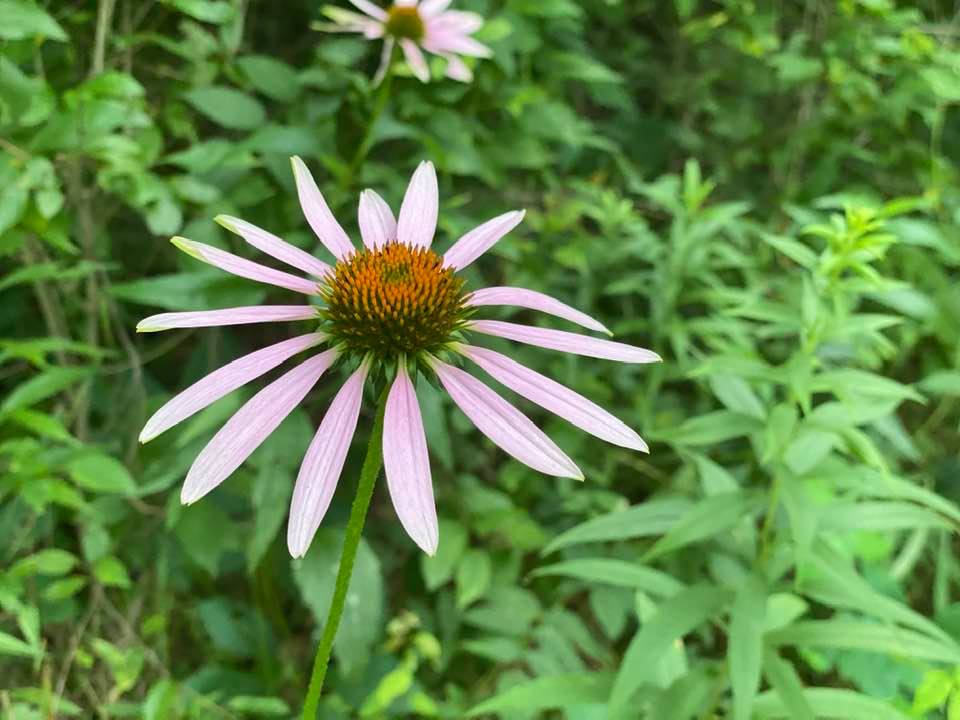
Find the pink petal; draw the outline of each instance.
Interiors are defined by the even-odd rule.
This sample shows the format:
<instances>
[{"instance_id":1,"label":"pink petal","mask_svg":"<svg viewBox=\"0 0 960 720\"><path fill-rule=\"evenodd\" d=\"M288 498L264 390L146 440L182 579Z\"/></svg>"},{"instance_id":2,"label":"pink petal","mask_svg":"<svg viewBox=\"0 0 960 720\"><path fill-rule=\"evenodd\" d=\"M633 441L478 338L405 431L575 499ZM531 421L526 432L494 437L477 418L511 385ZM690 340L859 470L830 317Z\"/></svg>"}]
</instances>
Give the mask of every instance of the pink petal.
<instances>
[{"instance_id":1,"label":"pink petal","mask_svg":"<svg viewBox=\"0 0 960 720\"><path fill-rule=\"evenodd\" d=\"M611 335L610 331L603 325L584 313L558 300L539 292L527 289L511 287L487 287L470 294L466 304L472 307L510 305L539 311L565 319L589 329Z\"/></svg>"},{"instance_id":2,"label":"pink petal","mask_svg":"<svg viewBox=\"0 0 960 720\"><path fill-rule=\"evenodd\" d=\"M358 214L359 224L362 237L365 246L370 249L376 249L397 238L397 223L389 206L375 191L367 189L361 193Z\"/></svg>"},{"instance_id":3,"label":"pink petal","mask_svg":"<svg viewBox=\"0 0 960 720\"><path fill-rule=\"evenodd\" d=\"M181 503L192 504L214 489L239 467L262 443L301 401L337 357L337 350L329 350L307 360L261 390L235 413L206 446L191 466L181 492Z\"/></svg>"},{"instance_id":4,"label":"pink petal","mask_svg":"<svg viewBox=\"0 0 960 720\"><path fill-rule=\"evenodd\" d=\"M343 467L357 424L368 366L364 364L344 383L329 407L308 449L298 475L291 504L287 538L289 552L293 558L301 557L306 553L330 503Z\"/></svg>"},{"instance_id":5,"label":"pink petal","mask_svg":"<svg viewBox=\"0 0 960 720\"><path fill-rule=\"evenodd\" d=\"M536 372L497 352L484 348L462 345L457 349L498 381L518 394L550 411L581 429L599 438L616 445L648 453L648 447L638 434L617 418L596 404L561 384Z\"/></svg>"},{"instance_id":6,"label":"pink petal","mask_svg":"<svg viewBox=\"0 0 960 720\"><path fill-rule=\"evenodd\" d=\"M393 52L395 44L395 39L389 36L385 38L381 54L381 61L373 80L374 87L379 86L390 69L393 56Z\"/></svg>"},{"instance_id":7,"label":"pink petal","mask_svg":"<svg viewBox=\"0 0 960 720\"><path fill-rule=\"evenodd\" d=\"M281 287L309 295L316 295L320 291L317 282L302 278L258 264L212 246L177 237L170 240L177 248L197 259L235 275L256 281Z\"/></svg>"},{"instance_id":8,"label":"pink petal","mask_svg":"<svg viewBox=\"0 0 960 720\"><path fill-rule=\"evenodd\" d=\"M353 5L371 17L380 21L385 21L387 18L387 14L384 10L368 0L349 0Z\"/></svg>"},{"instance_id":9,"label":"pink petal","mask_svg":"<svg viewBox=\"0 0 960 720\"><path fill-rule=\"evenodd\" d=\"M414 388L406 369L402 363L387 400L384 419L383 454L385 472L393 505L406 532L423 551L432 556L436 553L439 535L428 452L422 419Z\"/></svg>"},{"instance_id":10,"label":"pink petal","mask_svg":"<svg viewBox=\"0 0 960 720\"><path fill-rule=\"evenodd\" d=\"M661 358L655 352L617 342L562 331L491 320L482 320L470 323L469 328L475 331L545 348L591 357L631 363L645 363L660 362Z\"/></svg>"},{"instance_id":11,"label":"pink petal","mask_svg":"<svg viewBox=\"0 0 960 720\"><path fill-rule=\"evenodd\" d=\"M444 264L457 270L461 270L473 262L522 222L526 211L512 211L494 218L463 235L444 255Z\"/></svg>"},{"instance_id":12,"label":"pink petal","mask_svg":"<svg viewBox=\"0 0 960 720\"><path fill-rule=\"evenodd\" d=\"M330 266L301 249L290 244L275 235L241 219L225 215L218 215L214 219L219 225L240 236L251 245L274 258L321 279L331 270Z\"/></svg>"},{"instance_id":13,"label":"pink petal","mask_svg":"<svg viewBox=\"0 0 960 720\"><path fill-rule=\"evenodd\" d=\"M466 11L449 11L427 19L427 35L438 32L447 34L466 35L474 33L483 26L483 17L477 13Z\"/></svg>"},{"instance_id":14,"label":"pink petal","mask_svg":"<svg viewBox=\"0 0 960 720\"><path fill-rule=\"evenodd\" d=\"M420 49L414 41L403 37L399 42L405 58L413 73L421 82L425 83L429 81L430 77L429 68L426 60Z\"/></svg>"},{"instance_id":15,"label":"pink petal","mask_svg":"<svg viewBox=\"0 0 960 720\"><path fill-rule=\"evenodd\" d=\"M446 75L454 80L467 83L471 82L473 78L473 74L469 67L457 56L447 54L443 56L447 62Z\"/></svg>"},{"instance_id":16,"label":"pink petal","mask_svg":"<svg viewBox=\"0 0 960 720\"><path fill-rule=\"evenodd\" d=\"M494 52L488 47L468 36L457 33L440 30L432 30L423 40L423 47L429 51L437 54L452 53L481 58L490 58Z\"/></svg>"},{"instance_id":17,"label":"pink petal","mask_svg":"<svg viewBox=\"0 0 960 720\"><path fill-rule=\"evenodd\" d=\"M430 19L443 12L450 4L452 0L423 0L419 6L419 12L422 18L426 19Z\"/></svg>"},{"instance_id":18,"label":"pink petal","mask_svg":"<svg viewBox=\"0 0 960 720\"><path fill-rule=\"evenodd\" d=\"M318 315L317 308L308 306L248 306L209 311L178 312L157 314L141 320L136 327L137 332L155 332L178 328L211 327L269 322L295 321L316 319Z\"/></svg>"},{"instance_id":19,"label":"pink petal","mask_svg":"<svg viewBox=\"0 0 960 720\"><path fill-rule=\"evenodd\" d=\"M293 156L291 160L296 182L299 199L303 212L309 224L319 239L337 259L341 260L354 252L354 248L348 236L331 212L310 171L299 157Z\"/></svg>"},{"instance_id":20,"label":"pink petal","mask_svg":"<svg viewBox=\"0 0 960 720\"><path fill-rule=\"evenodd\" d=\"M327 339L323 333L312 333L284 341L251 353L231 362L206 376L167 402L148 420L139 437L140 443L146 443L175 425L240 387L278 366L294 355L317 345Z\"/></svg>"},{"instance_id":21,"label":"pink petal","mask_svg":"<svg viewBox=\"0 0 960 720\"><path fill-rule=\"evenodd\" d=\"M406 191L400 211L397 234L399 242L414 246L430 247L436 230L438 214L439 197L437 177L434 165L430 162L421 162L414 174Z\"/></svg>"},{"instance_id":22,"label":"pink petal","mask_svg":"<svg viewBox=\"0 0 960 720\"><path fill-rule=\"evenodd\" d=\"M536 470L553 476L583 479L583 474L570 458L523 414L485 385L460 369L433 359L431 365L446 390L454 401L480 431L503 450L521 462Z\"/></svg>"}]
</instances>

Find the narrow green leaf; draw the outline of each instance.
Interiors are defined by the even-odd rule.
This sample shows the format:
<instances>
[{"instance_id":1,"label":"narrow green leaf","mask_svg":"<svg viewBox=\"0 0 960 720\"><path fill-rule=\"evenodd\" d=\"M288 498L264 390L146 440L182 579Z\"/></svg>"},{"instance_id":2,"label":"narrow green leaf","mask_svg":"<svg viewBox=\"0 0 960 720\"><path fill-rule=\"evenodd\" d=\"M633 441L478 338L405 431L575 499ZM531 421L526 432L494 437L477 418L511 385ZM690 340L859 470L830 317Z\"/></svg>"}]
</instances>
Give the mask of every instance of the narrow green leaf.
<instances>
[{"instance_id":1,"label":"narrow green leaf","mask_svg":"<svg viewBox=\"0 0 960 720\"><path fill-rule=\"evenodd\" d=\"M850 690L829 688L811 688L804 690L804 695L818 720L911 720L909 716L902 713L891 706L888 702L868 697ZM755 716L761 720L793 717L777 693L769 691L758 696L755 706Z\"/></svg>"},{"instance_id":2,"label":"narrow green leaf","mask_svg":"<svg viewBox=\"0 0 960 720\"><path fill-rule=\"evenodd\" d=\"M783 645L865 650L891 656L956 664L960 664L960 652L954 644L948 644L911 630L877 623L841 619L837 620L819 620L802 621L768 634L767 639L776 646Z\"/></svg>"},{"instance_id":3,"label":"narrow green leaf","mask_svg":"<svg viewBox=\"0 0 960 720\"><path fill-rule=\"evenodd\" d=\"M767 649L764 654L764 675L776 693L790 720L816 720L810 703L804 693L802 682L793 665L779 656L774 650Z\"/></svg>"},{"instance_id":4,"label":"narrow green leaf","mask_svg":"<svg viewBox=\"0 0 960 720\"><path fill-rule=\"evenodd\" d=\"M613 678L611 673L575 673L537 678L515 686L472 708L467 713L468 717L486 714L513 711L532 712L553 709L561 709L578 705L602 703L608 698Z\"/></svg>"},{"instance_id":5,"label":"narrow green leaf","mask_svg":"<svg viewBox=\"0 0 960 720\"><path fill-rule=\"evenodd\" d=\"M767 593L764 583L756 575L750 575L738 586L731 610L728 651L727 655L733 696L733 720L749 720L759 686L763 653L763 641Z\"/></svg>"},{"instance_id":6,"label":"narrow green leaf","mask_svg":"<svg viewBox=\"0 0 960 720\"><path fill-rule=\"evenodd\" d=\"M730 600L731 594L727 591L716 587L696 586L687 589L670 598L660 605L655 615L644 623L629 645L615 680L609 703L609 717L614 719L635 717L630 708L631 697L649 680L656 665L651 659L660 657L668 651L672 644L711 618L716 616Z\"/></svg>"},{"instance_id":7,"label":"narrow green leaf","mask_svg":"<svg viewBox=\"0 0 960 720\"><path fill-rule=\"evenodd\" d=\"M684 589L684 585L666 573L634 563L611 558L591 558L565 561L535 569L530 577L558 576L575 578L593 583L603 583L636 589L657 596L669 597Z\"/></svg>"},{"instance_id":8,"label":"narrow green leaf","mask_svg":"<svg viewBox=\"0 0 960 720\"><path fill-rule=\"evenodd\" d=\"M668 531L684 516L691 506L690 501L684 498L675 497L651 500L640 505L598 517L582 523L559 535L544 549L542 554L546 555L562 548L586 543L622 540L659 535Z\"/></svg>"},{"instance_id":9,"label":"narrow green leaf","mask_svg":"<svg viewBox=\"0 0 960 720\"><path fill-rule=\"evenodd\" d=\"M693 506L680 521L645 554L642 559L648 561L726 531L744 519L749 517L759 510L763 501L758 494L743 492L731 492L711 496L700 501Z\"/></svg>"}]
</instances>

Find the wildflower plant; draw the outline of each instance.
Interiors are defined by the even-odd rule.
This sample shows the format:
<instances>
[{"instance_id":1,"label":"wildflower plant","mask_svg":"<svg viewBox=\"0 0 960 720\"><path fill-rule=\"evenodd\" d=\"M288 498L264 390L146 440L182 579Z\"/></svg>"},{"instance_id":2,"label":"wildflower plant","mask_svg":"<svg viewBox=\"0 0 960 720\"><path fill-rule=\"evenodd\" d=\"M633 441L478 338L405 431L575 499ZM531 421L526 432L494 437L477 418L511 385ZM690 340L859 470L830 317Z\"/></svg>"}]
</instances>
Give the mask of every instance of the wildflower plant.
<instances>
[{"instance_id":1,"label":"wildflower plant","mask_svg":"<svg viewBox=\"0 0 960 720\"><path fill-rule=\"evenodd\" d=\"M488 306L514 306L549 314L598 333L610 333L601 323L558 300L528 288L490 287L470 292L459 274L523 221L524 211L505 212L462 235L442 256L432 249L439 211L438 181L433 163L421 162L409 183L397 219L388 204L372 189L361 193L358 214L363 247L357 249L331 211L303 160L294 156L292 166L303 214L319 240L337 260L332 267L264 230L238 218L219 216L216 221L258 250L312 277L304 277L267 267L209 245L174 237L173 244L194 258L241 277L295 291L318 299L315 305L237 307L219 310L167 313L146 318L136 326L140 333L182 328L300 320L316 321L314 331L251 353L210 374L166 403L149 419L139 438L145 443L233 391L300 354L326 346L254 395L215 435L192 464L180 493L183 504L196 502L215 489L255 451L334 365L350 374L328 408L303 459L291 503L286 543L293 558L305 555L333 497L359 417L365 384L380 386L375 426L348 531L338 584L345 589L381 459L393 505L408 535L428 555L434 554L440 541L426 437L415 389L418 375L437 381L475 426L495 444L525 465L548 475L584 480L580 468L522 412L456 364L466 359L519 395L607 442L646 453L647 446L637 433L587 398L498 352L472 344L472 335L486 335L574 354L629 363L659 362L657 353L603 338L501 321L476 319L477 312ZM324 632L336 632L336 600Z\"/></svg>"}]
</instances>

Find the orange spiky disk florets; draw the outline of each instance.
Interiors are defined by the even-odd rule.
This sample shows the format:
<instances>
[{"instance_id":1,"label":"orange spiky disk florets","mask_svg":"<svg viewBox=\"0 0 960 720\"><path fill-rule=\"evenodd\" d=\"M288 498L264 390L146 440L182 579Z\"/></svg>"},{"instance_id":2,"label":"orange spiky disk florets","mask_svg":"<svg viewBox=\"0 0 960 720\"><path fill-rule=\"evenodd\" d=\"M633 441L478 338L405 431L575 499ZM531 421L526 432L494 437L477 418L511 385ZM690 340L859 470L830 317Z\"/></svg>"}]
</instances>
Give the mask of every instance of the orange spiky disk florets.
<instances>
[{"instance_id":1,"label":"orange spiky disk florets","mask_svg":"<svg viewBox=\"0 0 960 720\"><path fill-rule=\"evenodd\" d=\"M423 352L436 352L452 339L452 335L466 318L463 289L464 281L456 276L453 269L444 267L441 257L429 249L392 242L375 249L366 249L337 264L323 286L321 294L326 301L324 331L351 352L386 359L402 355L415 356Z\"/></svg>"}]
</instances>

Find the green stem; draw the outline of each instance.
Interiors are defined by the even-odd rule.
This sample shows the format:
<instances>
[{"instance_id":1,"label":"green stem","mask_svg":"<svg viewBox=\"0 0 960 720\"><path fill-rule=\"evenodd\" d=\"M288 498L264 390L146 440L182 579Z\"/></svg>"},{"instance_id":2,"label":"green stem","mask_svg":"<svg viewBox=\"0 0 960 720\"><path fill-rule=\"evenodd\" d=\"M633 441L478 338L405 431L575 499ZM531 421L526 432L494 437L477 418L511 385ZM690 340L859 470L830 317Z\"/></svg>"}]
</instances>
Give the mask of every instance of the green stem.
<instances>
[{"instance_id":1,"label":"green stem","mask_svg":"<svg viewBox=\"0 0 960 720\"><path fill-rule=\"evenodd\" d=\"M349 165L345 178L345 189L349 189L353 183L359 169L371 150L374 142L374 131L387 106L393 79L393 56L392 54L385 75L379 86L373 110L363 137Z\"/></svg>"},{"instance_id":2,"label":"green stem","mask_svg":"<svg viewBox=\"0 0 960 720\"><path fill-rule=\"evenodd\" d=\"M345 534L344 542L331 605L315 657L310 681L301 720L315 720L326 673L328 668L334 641L342 616L352 573L366 517L371 501L376 480L382 465L382 438L387 392L386 388L380 398L375 422L362 468L356 496L353 503Z\"/></svg>"}]
</instances>

